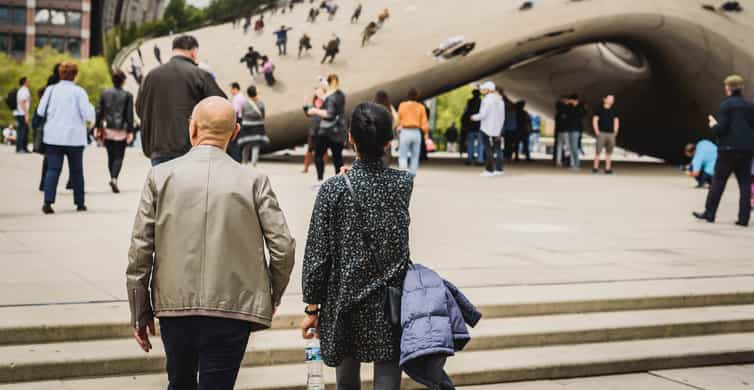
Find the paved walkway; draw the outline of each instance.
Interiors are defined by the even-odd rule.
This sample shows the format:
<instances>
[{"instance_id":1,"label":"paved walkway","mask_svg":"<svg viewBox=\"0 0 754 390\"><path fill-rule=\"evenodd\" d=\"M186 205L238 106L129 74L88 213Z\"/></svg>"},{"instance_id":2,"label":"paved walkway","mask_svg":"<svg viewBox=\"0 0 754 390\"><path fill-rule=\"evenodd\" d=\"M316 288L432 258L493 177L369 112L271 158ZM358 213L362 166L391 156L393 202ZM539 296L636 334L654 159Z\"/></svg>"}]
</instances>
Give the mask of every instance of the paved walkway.
<instances>
[{"instance_id":1,"label":"paved walkway","mask_svg":"<svg viewBox=\"0 0 754 390\"><path fill-rule=\"evenodd\" d=\"M733 226L736 198L734 182L724 197L717 225L695 222L689 212L702 206L706 192L692 188L692 183L672 167L652 164L620 165L615 176L593 175L586 170L579 172L556 170L542 164L510 166L503 178L479 178L479 168L470 168L443 161L420 168L412 203L412 255L416 261L430 265L463 287L569 284L588 285L595 282L635 280L656 280L711 277L725 278L737 275L753 275L754 231ZM124 276L131 225L141 186L149 165L137 150L129 149L121 179L122 195L111 194L107 185L105 150L91 146L85 153L88 213L73 212L72 195L61 188L54 216L45 216L40 211L42 196L37 190L41 158L35 155L15 155L8 147L0 147L0 175L4 184L0 196L0 267L6 271L0 279L0 306L76 302L125 300ZM299 162L265 161L259 167L270 175L298 243L297 264L288 294L300 294L300 271L308 223L315 194L313 174L301 175Z\"/></svg>"},{"instance_id":2,"label":"paved walkway","mask_svg":"<svg viewBox=\"0 0 754 390\"><path fill-rule=\"evenodd\" d=\"M625 390L722 390L750 390L754 385L754 365L740 365L736 366L725 366L655 371L648 373L571 379L527 382L466 387L460 389L465 390Z\"/></svg>"}]
</instances>

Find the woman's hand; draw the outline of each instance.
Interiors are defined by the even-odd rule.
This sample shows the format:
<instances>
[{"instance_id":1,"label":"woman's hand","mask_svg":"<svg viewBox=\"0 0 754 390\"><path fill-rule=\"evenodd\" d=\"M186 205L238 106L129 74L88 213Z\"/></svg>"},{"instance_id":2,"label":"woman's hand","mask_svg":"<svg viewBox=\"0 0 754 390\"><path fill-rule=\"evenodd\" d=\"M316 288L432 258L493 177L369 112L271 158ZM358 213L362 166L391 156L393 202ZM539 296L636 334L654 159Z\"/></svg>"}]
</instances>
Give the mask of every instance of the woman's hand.
<instances>
[{"instance_id":1,"label":"woman's hand","mask_svg":"<svg viewBox=\"0 0 754 390\"><path fill-rule=\"evenodd\" d=\"M302 337L304 339L310 339L316 336L317 338L319 337L318 333L311 334L307 331L312 328L318 328L319 320L317 315L307 315L302 321L301 325Z\"/></svg>"}]
</instances>

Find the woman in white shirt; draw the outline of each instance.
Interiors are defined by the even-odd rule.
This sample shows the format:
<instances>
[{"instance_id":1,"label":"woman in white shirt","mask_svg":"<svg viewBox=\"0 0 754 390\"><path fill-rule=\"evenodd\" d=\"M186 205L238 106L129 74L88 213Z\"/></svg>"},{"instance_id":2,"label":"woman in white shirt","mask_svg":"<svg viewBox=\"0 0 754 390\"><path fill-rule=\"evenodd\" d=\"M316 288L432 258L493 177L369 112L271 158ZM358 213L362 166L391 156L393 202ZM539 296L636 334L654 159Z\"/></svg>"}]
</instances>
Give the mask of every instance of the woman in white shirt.
<instances>
[{"instance_id":1,"label":"woman in white shirt","mask_svg":"<svg viewBox=\"0 0 754 390\"><path fill-rule=\"evenodd\" d=\"M37 114L46 117L43 133L43 141L46 146L46 154L48 165L44 181L44 204L42 209L45 214L50 214L54 213L52 205L55 201L56 192L64 156L67 158L74 191L74 202L77 207L77 211L86 211L84 192L83 157L83 152L87 142L87 122L95 122L95 110L88 97L86 91L74 82L78 71L76 63L71 62L62 62L59 67L60 82L46 89L37 110Z\"/></svg>"}]
</instances>

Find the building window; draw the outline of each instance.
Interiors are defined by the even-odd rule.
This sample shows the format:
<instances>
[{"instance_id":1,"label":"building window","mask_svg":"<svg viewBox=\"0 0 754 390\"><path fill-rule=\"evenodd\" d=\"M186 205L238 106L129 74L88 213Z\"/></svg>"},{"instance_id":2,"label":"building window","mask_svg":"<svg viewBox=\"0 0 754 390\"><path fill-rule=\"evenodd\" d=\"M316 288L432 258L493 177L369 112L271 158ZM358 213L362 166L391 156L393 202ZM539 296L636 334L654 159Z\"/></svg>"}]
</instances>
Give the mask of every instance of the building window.
<instances>
[{"instance_id":1,"label":"building window","mask_svg":"<svg viewBox=\"0 0 754 390\"><path fill-rule=\"evenodd\" d=\"M66 51L70 53L71 56L75 58L79 58L81 54L81 39L77 38L67 38L66 47Z\"/></svg>"},{"instance_id":2,"label":"building window","mask_svg":"<svg viewBox=\"0 0 754 390\"><path fill-rule=\"evenodd\" d=\"M57 26L62 26L66 24L66 16L65 11L59 10L50 10L50 24Z\"/></svg>"},{"instance_id":3,"label":"building window","mask_svg":"<svg viewBox=\"0 0 754 390\"><path fill-rule=\"evenodd\" d=\"M81 14L80 12L72 11L68 11L67 13L66 20L66 24L68 27L81 28Z\"/></svg>"},{"instance_id":4,"label":"building window","mask_svg":"<svg viewBox=\"0 0 754 390\"><path fill-rule=\"evenodd\" d=\"M0 53L8 53L10 48L9 41L9 35L7 34L0 33Z\"/></svg>"},{"instance_id":5,"label":"building window","mask_svg":"<svg viewBox=\"0 0 754 390\"><path fill-rule=\"evenodd\" d=\"M50 22L50 10L46 9L39 9L36 11L35 18L35 23L38 24L49 24Z\"/></svg>"},{"instance_id":6,"label":"building window","mask_svg":"<svg viewBox=\"0 0 754 390\"><path fill-rule=\"evenodd\" d=\"M11 54L22 55L26 52L26 34L11 34Z\"/></svg>"},{"instance_id":7,"label":"building window","mask_svg":"<svg viewBox=\"0 0 754 390\"><path fill-rule=\"evenodd\" d=\"M21 7L14 7L12 8L11 9L11 15L12 21L10 22L14 25L26 25L26 9Z\"/></svg>"},{"instance_id":8,"label":"building window","mask_svg":"<svg viewBox=\"0 0 754 390\"><path fill-rule=\"evenodd\" d=\"M0 24L4 25L6 24L10 24L12 19L11 18L11 13L10 9L6 6L0 6Z\"/></svg>"}]
</instances>

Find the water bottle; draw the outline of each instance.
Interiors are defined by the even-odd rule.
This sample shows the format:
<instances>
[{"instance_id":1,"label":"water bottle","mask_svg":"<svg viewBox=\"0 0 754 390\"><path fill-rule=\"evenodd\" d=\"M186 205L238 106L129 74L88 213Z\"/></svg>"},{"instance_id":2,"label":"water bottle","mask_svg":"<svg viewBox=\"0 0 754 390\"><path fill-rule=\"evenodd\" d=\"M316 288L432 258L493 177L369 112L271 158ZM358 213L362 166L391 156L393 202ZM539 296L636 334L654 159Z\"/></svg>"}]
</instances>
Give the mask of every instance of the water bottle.
<instances>
[{"instance_id":1,"label":"water bottle","mask_svg":"<svg viewBox=\"0 0 754 390\"><path fill-rule=\"evenodd\" d=\"M323 363L322 359L319 338L314 337L308 341L305 348L306 362L308 370L307 386L307 390L325 390L323 375ZM317 331L313 328L309 328L308 334L315 335Z\"/></svg>"}]
</instances>

